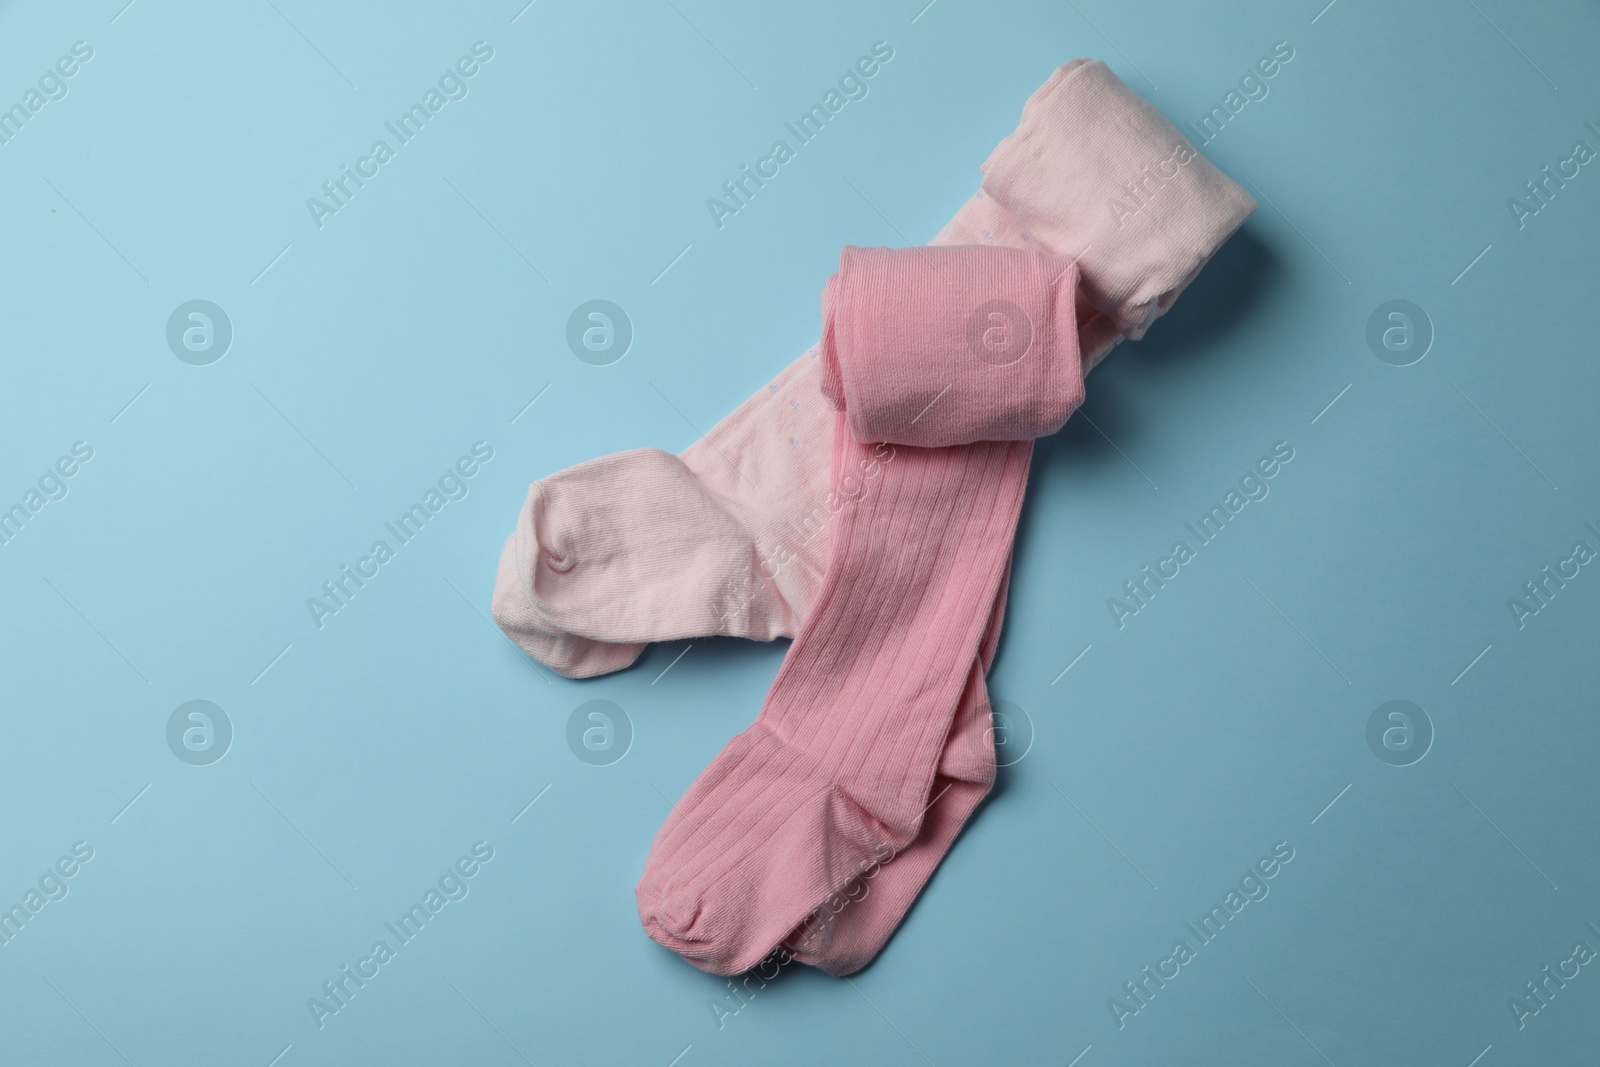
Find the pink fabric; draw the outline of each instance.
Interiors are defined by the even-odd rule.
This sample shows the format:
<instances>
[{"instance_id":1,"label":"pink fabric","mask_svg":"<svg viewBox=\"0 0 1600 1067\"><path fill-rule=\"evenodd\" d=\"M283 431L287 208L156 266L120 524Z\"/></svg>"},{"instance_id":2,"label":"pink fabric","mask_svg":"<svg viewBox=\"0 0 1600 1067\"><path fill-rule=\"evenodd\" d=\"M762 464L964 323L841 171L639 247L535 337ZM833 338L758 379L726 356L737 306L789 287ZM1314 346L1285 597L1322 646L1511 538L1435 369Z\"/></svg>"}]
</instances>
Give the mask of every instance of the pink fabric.
<instances>
[{"instance_id":1,"label":"pink fabric","mask_svg":"<svg viewBox=\"0 0 1600 1067\"><path fill-rule=\"evenodd\" d=\"M1084 373L1092 369L1123 339L1141 337L1255 209L1252 198L1197 153L1177 129L1098 61L1076 60L1059 68L1025 105L1018 129L986 161L983 188L937 236L934 245L983 243L1044 251L1075 258L1081 275L1077 303L1077 327ZM939 778L920 836L885 864L867 863L876 876L858 902L853 892L834 895L847 900L820 953L831 973L848 974L875 954L988 788L961 780ZM992 752L987 695L976 667L944 755L946 765L967 746L958 737L979 735ZM820 361L803 358L786 371L786 390L802 395L808 378L825 374ZM728 468L711 454L717 442L706 440L684 455L714 480ZM998 636L1002 605L997 600L980 665L986 672Z\"/></svg>"},{"instance_id":2,"label":"pink fabric","mask_svg":"<svg viewBox=\"0 0 1600 1067\"><path fill-rule=\"evenodd\" d=\"M1002 580L1026 480L1029 443L982 443L950 449L906 449L859 506L841 514L824 589L785 660L756 723L732 740L676 805L656 839L637 892L642 923L653 938L713 974L735 974L751 968L877 855L904 850L920 833L939 760L972 673L950 671L950 663L974 663ZM837 439L847 454L864 448L841 429Z\"/></svg>"},{"instance_id":3,"label":"pink fabric","mask_svg":"<svg viewBox=\"0 0 1600 1067\"><path fill-rule=\"evenodd\" d=\"M920 835L942 758L961 712L986 704L979 662L1004 583L1032 445L1014 441L901 449L857 506L839 513L821 596L782 665L757 722L730 742L679 802L656 838L637 892L642 921L652 938L713 973L736 974L756 964L872 861L912 846ZM833 322L850 336L884 337L893 331L912 350L930 354L952 344L947 318L933 309L918 324L896 320L897 309L874 296L879 286L912 291L928 267L914 255L881 257L870 271L840 271ZM1039 312L1054 298L1055 280L1042 268L1010 276L1011 285L996 291L992 256L970 256L950 262L949 299L958 307L998 291ZM871 402L903 410L881 383L897 380L917 389L893 348L866 348L849 356ZM1027 407L1025 390L963 390L949 412L952 426L995 422L999 413ZM844 386L834 443L836 472L873 447L846 432L854 386ZM1068 322L1056 372L1074 406L1083 396L1075 336Z\"/></svg>"},{"instance_id":4,"label":"pink fabric","mask_svg":"<svg viewBox=\"0 0 1600 1067\"><path fill-rule=\"evenodd\" d=\"M1030 440L1055 433L1084 396L1073 310L1078 277L1074 261L1064 257L990 246L975 245L901 249L844 247L837 274L829 279L823 297L822 390L834 407L844 410L855 440L936 448L985 441Z\"/></svg>"},{"instance_id":5,"label":"pink fabric","mask_svg":"<svg viewBox=\"0 0 1600 1067\"><path fill-rule=\"evenodd\" d=\"M798 960L837 976L849 975L872 962L994 782L996 772L992 714L985 679L997 650L1007 597L1010 564L1008 560L975 663L969 673L949 736L944 744L918 834L900 849L882 848L782 942L782 949Z\"/></svg>"},{"instance_id":6,"label":"pink fabric","mask_svg":"<svg viewBox=\"0 0 1600 1067\"><path fill-rule=\"evenodd\" d=\"M650 642L697 631L759 637L792 634L818 603L839 511L857 506L834 486L878 486L878 472L895 463L851 449L852 466L829 470L834 417L820 391L821 359L812 348L677 457L644 449L689 476L660 479L661 493L638 491L657 484L654 462L643 463L619 486L616 465L575 468L541 480L552 492L531 493L501 559L494 600L494 617L514 643L560 672L584 677L626 667ZM1026 104L1017 132L991 154L981 188L932 243L1003 246L1075 256L1082 276L1075 317L1085 373L1125 337L1141 335L1253 209L1251 198L1194 153L1179 133L1100 63L1079 59L1060 68ZM790 938L793 957L839 974L851 973L875 956L986 791L993 774L988 702L982 680L998 639L1004 597L997 598L937 770L920 834L902 848L862 861L856 883L832 894ZM697 577L671 561L627 572L634 581L662 583L675 593L684 616L638 618L626 593L590 596L594 576L627 551L663 559L660 514L672 513L675 536L732 528L726 548L740 564L731 584L724 560ZM548 546L561 577L538 576ZM603 559L589 559L585 544L608 544ZM631 517L610 505L618 500L639 502ZM592 503L604 504L597 541ZM660 496L686 493L663 512Z\"/></svg>"}]
</instances>

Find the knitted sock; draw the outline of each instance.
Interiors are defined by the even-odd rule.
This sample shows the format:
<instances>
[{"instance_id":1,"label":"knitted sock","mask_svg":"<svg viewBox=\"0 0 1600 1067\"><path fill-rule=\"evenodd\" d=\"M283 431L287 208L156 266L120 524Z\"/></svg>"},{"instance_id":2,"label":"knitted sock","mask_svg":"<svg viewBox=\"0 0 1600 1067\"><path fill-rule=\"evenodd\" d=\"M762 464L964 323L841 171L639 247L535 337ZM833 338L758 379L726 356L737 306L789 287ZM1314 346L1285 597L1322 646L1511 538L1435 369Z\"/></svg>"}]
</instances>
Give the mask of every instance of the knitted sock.
<instances>
[{"instance_id":1,"label":"knitted sock","mask_svg":"<svg viewBox=\"0 0 1600 1067\"><path fill-rule=\"evenodd\" d=\"M998 645L1009 583L1009 562L980 647L979 658L967 680L952 730L944 746L920 829L909 845L897 851L885 847L826 899L780 944L780 952L839 977L857 972L874 959L910 909L974 811L991 790L995 777L995 750L991 708L984 679L992 663Z\"/></svg>"},{"instance_id":2,"label":"knitted sock","mask_svg":"<svg viewBox=\"0 0 1600 1067\"><path fill-rule=\"evenodd\" d=\"M766 640L795 634L801 614L814 598L826 560L829 478L828 453L835 416L818 390L814 357L802 356L678 457L657 449L636 449L577 465L534 482L501 555L491 607L498 626L524 651L567 677L584 678L624 668L636 660L648 642L717 635Z\"/></svg>"},{"instance_id":3,"label":"knitted sock","mask_svg":"<svg viewBox=\"0 0 1600 1067\"><path fill-rule=\"evenodd\" d=\"M778 950L789 957L839 977L854 973L872 961L898 926L969 819L993 786L996 770L992 715L985 679L997 650L1009 587L1010 563L1009 557L979 650L979 659L970 672L950 733L943 748L920 830L907 846L896 851L886 845L785 937ZM847 450L841 446L833 448L831 479L837 483Z\"/></svg>"},{"instance_id":4,"label":"knitted sock","mask_svg":"<svg viewBox=\"0 0 1600 1067\"><path fill-rule=\"evenodd\" d=\"M937 768L972 673L949 670L952 663L974 664L1002 578L1026 479L1030 443L983 443L947 449L904 449L857 506L839 514L825 586L789 652L756 723L736 737L678 802L656 839L637 891L641 919L651 937L713 974L735 974L752 967L870 863L909 847L922 828ZM846 452L865 450L840 429Z\"/></svg>"},{"instance_id":5,"label":"knitted sock","mask_svg":"<svg viewBox=\"0 0 1600 1067\"><path fill-rule=\"evenodd\" d=\"M915 383L927 372L952 376L947 409L905 432L931 447L904 447L857 506L839 512L823 592L785 660L757 722L733 740L677 805L657 838L638 890L641 918L652 937L708 971L731 974L749 968L870 864L912 845L922 830L935 778L961 709L973 708L978 671L952 672L949 664L976 664L999 595L1025 484L1031 441L940 447L935 422L955 441L975 426L1056 428L1084 397L1071 297L1078 278L1070 260L972 246L937 250L845 250L825 313L824 343L831 390L847 411L836 428L835 453L844 463L868 448L849 435L848 424L889 425L907 409L894 383ZM964 326L992 306L1002 306L1029 328L1029 340L995 363L969 345ZM893 903L898 917L911 901Z\"/></svg>"}]
</instances>

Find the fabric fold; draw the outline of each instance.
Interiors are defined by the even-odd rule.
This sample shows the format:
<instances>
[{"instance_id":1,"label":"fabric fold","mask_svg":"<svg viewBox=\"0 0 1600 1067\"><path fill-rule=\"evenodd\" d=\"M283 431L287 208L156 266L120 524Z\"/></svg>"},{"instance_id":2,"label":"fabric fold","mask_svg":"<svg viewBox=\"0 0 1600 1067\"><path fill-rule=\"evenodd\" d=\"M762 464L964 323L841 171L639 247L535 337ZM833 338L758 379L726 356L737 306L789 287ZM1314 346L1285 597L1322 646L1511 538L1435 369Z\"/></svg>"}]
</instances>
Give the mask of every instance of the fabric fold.
<instances>
[{"instance_id":1,"label":"fabric fold","mask_svg":"<svg viewBox=\"0 0 1600 1067\"><path fill-rule=\"evenodd\" d=\"M834 407L845 412L851 435L858 441L942 448L982 441L1027 441L1056 432L1084 397L1074 313L1078 270L1067 257L994 246L951 246L901 249L845 247L823 296L822 390Z\"/></svg>"}]
</instances>

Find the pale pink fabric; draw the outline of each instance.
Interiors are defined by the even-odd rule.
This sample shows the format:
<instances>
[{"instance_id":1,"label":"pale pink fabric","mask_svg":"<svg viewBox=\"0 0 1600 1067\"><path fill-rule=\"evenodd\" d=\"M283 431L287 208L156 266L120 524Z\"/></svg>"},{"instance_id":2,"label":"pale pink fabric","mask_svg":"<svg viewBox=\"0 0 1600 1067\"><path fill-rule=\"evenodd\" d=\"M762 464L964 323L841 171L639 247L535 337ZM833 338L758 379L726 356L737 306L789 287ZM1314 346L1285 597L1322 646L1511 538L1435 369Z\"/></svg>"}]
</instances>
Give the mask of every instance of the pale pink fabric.
<instances>
[{"instance_id":1,"label":"pale pink fabric","mask_svg":"<svg viewBox=\"0 0 1600 1067\"><path fill-rule=\"evenodd\" d=\"M1079 258L1084 296L1114 324L1121 338L1137 339L1162 314L1255 207L1254 199L1201 155L1168 120L1099 61L1082 59L1061 66L1027 101L1017 130L1002 141L984 164L983 190L1037 241L1052 250Z\"/></svg>"}]
</instances>

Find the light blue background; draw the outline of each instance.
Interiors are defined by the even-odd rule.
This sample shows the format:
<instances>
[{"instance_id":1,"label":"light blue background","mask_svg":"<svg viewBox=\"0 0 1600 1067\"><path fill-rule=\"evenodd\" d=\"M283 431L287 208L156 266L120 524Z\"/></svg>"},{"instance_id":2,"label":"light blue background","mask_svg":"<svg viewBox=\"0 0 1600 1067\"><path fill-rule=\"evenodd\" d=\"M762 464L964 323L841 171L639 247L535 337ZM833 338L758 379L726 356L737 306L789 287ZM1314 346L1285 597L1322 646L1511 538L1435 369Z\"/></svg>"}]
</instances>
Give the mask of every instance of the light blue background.
<instances>
[{"instance_id":1,"label":"light blue background","mask_svg":"<svg viewBox=\"0 0 1600 1067\"><path fill-rule=\"evenodd\" d=\"M1505 202L1600 123L1600 14L1581 0L977 3L741 5L686 1L405 4L97 2L0 6L0 102L11 103L79 39L95 56L0 152L4 386L0 402L0 496L7 507L79 439L95 456L0 554L4 655L0 903L11 904L80 839L95 855L0 953L0 1064L678 1063L975 1063L1578 1064L1600 1043L1600 976L1589 966L1519 1031L1507 1001L1600 925L1595 788L1600 576L1589 566L1521 630L1505 603L1600 521L1595 293L1600 167L1592 163L1520 230ZM1163 322L1092 375L1084 417L1038 449L993 694L1024 709L1035 733L877 963L847 983L796 966L721 1024L708 1004L728 991L644 937L631 891L668 804L755 714L785 648L712 641L655 647L630 672L579 684L541 673L486 620L495 562L529 480L624 447L683 448L814 340L819 289L842 245L926 242L979 184L978 165L1056 64L1096 55L1180 125L1210 109L1279 40L1296 56L1204 151L1262 206ZM871 87L720 231L704 204L879 39L896 50ZM479 439L495 456L425 531L319 631L304 604ZM1106 603L1280 440L1296 457L1178 578L1119 630ZM320 231L304 205L479 39L495 58ZM479 839L495 859L320 1031L305 1005ZM1122 1029L1108 1004L1280 840L1296 858ZM595 368L566 349L566 316L593 297L620 303L637 330L626 359ZM236 733L226 758L205 768L179 762L164 739L172 709L197 697L224 707ZM1394 368L1367 349L1367 316L1396 297L1423 307L1437 333L1426 359ZM1426 759L1397 769L1368 749L1367 718L1391 698L1421 705L1438 733ZM236 336L220 363L188 366L165 346L168 314L195 297L225 308ZM637 735L620 763L587 766L565 744L568 714L595 697L623 707Z\"/></svg>"}]
</instances>

